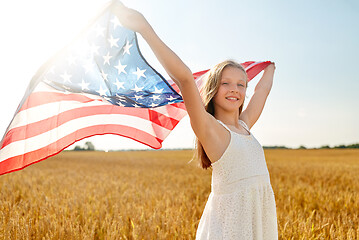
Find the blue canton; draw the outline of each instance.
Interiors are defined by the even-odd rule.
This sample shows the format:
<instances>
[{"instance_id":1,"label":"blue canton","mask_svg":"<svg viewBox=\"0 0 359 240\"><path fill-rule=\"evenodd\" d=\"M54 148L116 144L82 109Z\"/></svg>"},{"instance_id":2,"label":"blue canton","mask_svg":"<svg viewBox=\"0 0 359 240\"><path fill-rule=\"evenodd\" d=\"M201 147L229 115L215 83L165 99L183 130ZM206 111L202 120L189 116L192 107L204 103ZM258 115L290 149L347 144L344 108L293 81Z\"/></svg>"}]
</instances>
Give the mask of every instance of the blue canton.
<instances>
[{"instance_id":1,"label":"blue canton","mask_svg":"<svg viewBox=\"0 0 359 240\"><path fill-rule=\"evenodd\" d=\"M70 45L55 58L43 76L42 81L58 90L65 92L82 93L97 95L118 106L131 107L152 108L183 101L181 97L160 74L149 65L143 57L139 49L136 33L121 26L117 17L108 11L97 19L93 24Z\"/></svg>"}]
</instances>

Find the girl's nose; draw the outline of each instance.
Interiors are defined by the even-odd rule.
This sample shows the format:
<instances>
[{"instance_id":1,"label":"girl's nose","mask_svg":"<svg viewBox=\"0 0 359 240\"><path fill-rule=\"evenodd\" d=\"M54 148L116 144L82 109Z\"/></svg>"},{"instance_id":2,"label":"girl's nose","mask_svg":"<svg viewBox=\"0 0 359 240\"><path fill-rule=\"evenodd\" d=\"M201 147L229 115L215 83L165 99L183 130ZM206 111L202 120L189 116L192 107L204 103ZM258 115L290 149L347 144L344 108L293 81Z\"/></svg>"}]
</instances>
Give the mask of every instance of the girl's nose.
<instances>
[{"instance_id":1,"label":"girl's nose","mask_svg":"<svg viewBox=\"0 0 359 240\"><path fill-rule=\"evenodd\" d=\"M232 87L230 91L231 92L238 92L239 91L238 87Z\"/></svg>"}]
</instances>

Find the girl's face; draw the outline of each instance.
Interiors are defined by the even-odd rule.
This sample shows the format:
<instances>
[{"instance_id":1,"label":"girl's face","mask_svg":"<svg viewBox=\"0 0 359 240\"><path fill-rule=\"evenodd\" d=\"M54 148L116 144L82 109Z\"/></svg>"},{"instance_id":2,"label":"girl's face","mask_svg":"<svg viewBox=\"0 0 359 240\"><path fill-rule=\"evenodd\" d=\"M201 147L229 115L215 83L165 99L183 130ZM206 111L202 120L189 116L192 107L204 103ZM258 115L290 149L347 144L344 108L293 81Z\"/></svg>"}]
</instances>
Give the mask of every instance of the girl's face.
<instances>
[{"instance_id":1,"label":"girl's face","mask_svg":"<svg viewBox=\"0 0 359 240\"><path fill-rule=\"evenodd\" d=\"M238 110L241 105L243 104L245 96L246 90L246 77L245 73L241 69L234 67L229 66L224 68L220 82L218 90L213 99L215 109L221 108L226 111L233 111Z\"/></svg>"}]
</instances>

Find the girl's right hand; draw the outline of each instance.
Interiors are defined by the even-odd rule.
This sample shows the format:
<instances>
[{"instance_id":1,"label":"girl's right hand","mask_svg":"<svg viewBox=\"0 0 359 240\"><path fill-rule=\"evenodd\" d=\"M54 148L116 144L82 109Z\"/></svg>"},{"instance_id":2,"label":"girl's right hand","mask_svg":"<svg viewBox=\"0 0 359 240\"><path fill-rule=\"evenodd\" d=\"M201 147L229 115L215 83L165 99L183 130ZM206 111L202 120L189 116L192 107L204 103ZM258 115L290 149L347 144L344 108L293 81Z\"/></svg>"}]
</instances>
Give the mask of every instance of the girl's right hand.
<instances>
[{"instance_id":1,"label":"girl's right hand","mask_svg":"<svg viewBox=\"0 0 359 240\"><path fill-rule=\"evenodd\" d=\"M120 1L116 1L112 9L113 13L118 17L122 26L133 31L137 32L141 34L151 27L150 25L142 14L134 9L128 8L121 2Z\"/></svg>"},{"instance_id":2,"label":"girl's right hand","mask_svg":"<svg viewBox=\"0 0 359 240\"><path fill-rule=\"evenodd\" d=\"M273 72L276 68L275 64L276 63L272 62L263 70L265 71L269 70L273 70Z\"/></svg>"}]
</instances>

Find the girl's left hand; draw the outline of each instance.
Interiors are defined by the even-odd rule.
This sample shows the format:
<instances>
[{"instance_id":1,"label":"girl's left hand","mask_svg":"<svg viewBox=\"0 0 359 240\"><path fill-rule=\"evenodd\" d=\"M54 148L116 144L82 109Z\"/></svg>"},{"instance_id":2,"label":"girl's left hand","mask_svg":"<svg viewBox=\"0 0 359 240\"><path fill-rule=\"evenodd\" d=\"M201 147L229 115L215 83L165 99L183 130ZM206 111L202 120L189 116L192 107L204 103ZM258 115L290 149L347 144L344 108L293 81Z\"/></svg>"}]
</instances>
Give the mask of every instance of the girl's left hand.
<instances>
[{"instance_id":1,"label":"girl's left hand","mask_svg":"<svg viewBox=\"0 0 359 240\"><path fill-rule=\"evenodd\" d=\"M265 68L268 69L266 68L271 69L275 70L276 69L275 64L276 63L272 62Z\"/></svg>"},{"instance_id":2,"label":"girl's left hand","mask_svg":"<svg viewBox=\"0 0 359 240\"><path fill-rule=\"evenodd\" d=\"M152 27L150 25L142 14L134 9L128 8L121 2L120 1L116 1L112 9L120 21L123 27L139 33L141 34L145 31Z\"/></svg>"}]
</instances>

